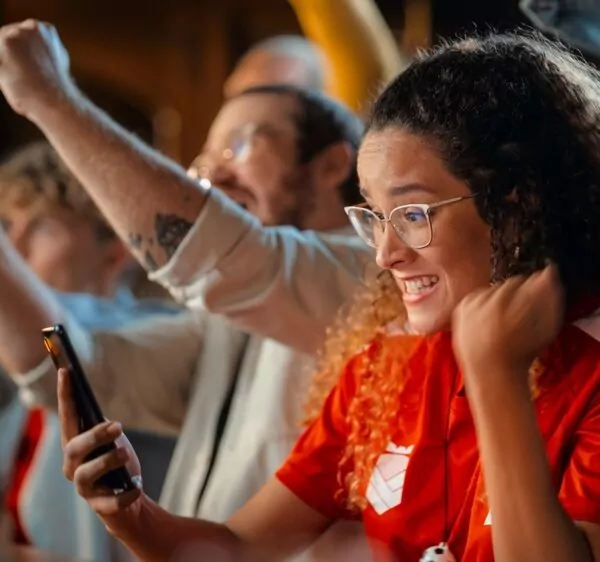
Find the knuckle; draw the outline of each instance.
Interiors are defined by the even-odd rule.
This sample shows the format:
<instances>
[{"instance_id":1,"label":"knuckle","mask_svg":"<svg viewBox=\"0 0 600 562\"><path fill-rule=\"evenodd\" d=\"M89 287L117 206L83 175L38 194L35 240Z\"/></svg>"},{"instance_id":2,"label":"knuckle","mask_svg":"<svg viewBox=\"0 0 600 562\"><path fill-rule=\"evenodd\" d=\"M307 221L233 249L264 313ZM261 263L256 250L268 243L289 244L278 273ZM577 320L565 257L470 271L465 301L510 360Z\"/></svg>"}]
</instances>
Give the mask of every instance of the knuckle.
<instances>
[{"instance_id":1,"label":"knuckle","mask_svg":"<svg viewBox=\"0 0 600 562\"><path fill-rule=\"evenodd\" d=\"M65 460L63 463L62 467L62 471L65 478L70 481L73 481L73 471L72 471L70 463L69 463Z\"/></svg>"},{"instance_id":2,"label":"knuckle","mask_svg":"<svg viewBox=\"0 0 600 562\"><path fill-rule=\"evenodd\" d=\"M65 444L63 451L64 457L73 464L80 465L81 460L92 452L104 443L102 432L95 428L85 433L77 436Z\"/></svg>"},{"instance_id":3,"label":"knuckle","mask_svg":"<svg viewBox=\"0 0 600 562\"><path fill-rule=\"evenodd\" d=\"M6 47L13 48L20 39L21 34L20 30L16 29L11 29L6 32L3 36L3 42Z\"/></svg>"},{"instance_id":4,"label":"knuckle","mask_svg":"<svg viewBox=\"0 0 600 562\"><path fill-rule=\"evenodd\" d=\"M80 496L85 497L89 488L89 484L88 484L86 476L79 471L76 471L74 475L73 482L77 492Z\"/></svg>"},{"instance_id":5,"label":"knuckle","mask_svg":"<svg viewBox=\"0 0 600 562\"><path fill-rule=\"evenodd\" d=\"M4 35L5 36L13 31L17 26L17 24L8 24L3 26L0 29L0 34Z\"/></svg>"},{"instance_id":6,"label":"knuckle","mask_svg":"<svg viewBox=\"0 0 600 562\"><path fill-rule=\"evenodd\" d=\"M89 431L85 434L86 440L86 445L89 452L108 442L108 437L106 433L106 428L101 425L95 427Z\"/></svg>"},{"instance_id":7,"label":"knuckle","mask_svg":"<svg viewBox=\"0 0 600 562\"><path fill-rule=\"evenodd\" d=\"M93 511L101 515L106 515L110 516L115 514L117 510L111 505L107 505L106 498L91 498L88 502ZM110 529L107 527L105 527L108 532L112 534Z\"/></svg>"},{"instance_id":8,"label":"knuckle","mask_svg":"<svg viewBox=\"0 0 600 562\"><path fill-rule=\"evenodd\" d=\"M115 453L115 451L111 451L111 452L102 456L98 458L98 468L104 473L108 472L108 471L113 469L118 466L118 459Z\"/></svg>"},{"instance_id":9,"label":"knuckle","mask_svg":"<svg viewBox=\"0 0 600 562\"><path fill-rule=\"evenodd\" d=\"M77 456L74 449L75 447L73 443L75 442L73 441L69 441L64 445L63 450L63 455L65 459L65 462L74 460Z\"/></svg>"},{"instance_id":10,"label":"knuckle","mask_svg":"<svg viewBox=\"0 0 600 562\"><path fill-rule=\"evenodd\" d=\"M41 26L41 22L38 20L34 18L28 18L28 19L24 21L21 27L28 30L38 30Z\"/></svg>"}]
</instances>

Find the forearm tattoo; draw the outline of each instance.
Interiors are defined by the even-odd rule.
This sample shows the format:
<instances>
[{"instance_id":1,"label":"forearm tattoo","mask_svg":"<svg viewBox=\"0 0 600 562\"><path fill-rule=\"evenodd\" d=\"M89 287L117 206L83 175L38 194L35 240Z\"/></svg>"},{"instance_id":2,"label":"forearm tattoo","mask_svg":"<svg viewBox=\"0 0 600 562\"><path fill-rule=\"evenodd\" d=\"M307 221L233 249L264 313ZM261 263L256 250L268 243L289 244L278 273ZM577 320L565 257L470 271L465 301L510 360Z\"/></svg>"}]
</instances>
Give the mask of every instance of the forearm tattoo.
<instances>
[{"instance_id":1,"label":"forearm tattoo","mask_svg":"<svg viewBox=\"0 0 600 562\"><path fill-rule=\"evenodd\" d=\"M144 267L149 271L155 271L159 266L159 262L153 252L150 248L156 243L164 252L168 260L172 257L179 246L193 225L193 223L173 214L167 214L157 213L155 219L155 228L154 237L148 237L145 241L143 235L139 233L129 233L128 246L136 253L142 256Z\"/></svg>"},{"instance_id":2,"label":"forearm tattoo","mask_svg":"<svg viewBox=\"0 0 600 562\"><path fill-rule=\"evenodd\" d=\"M165 214L157 213L155 221L155 225L156 239L158 244L165 252L168 258L171 258L185 237L192 227L193 223L188 221L173 214Z\"/></svg>"}]
</instances>

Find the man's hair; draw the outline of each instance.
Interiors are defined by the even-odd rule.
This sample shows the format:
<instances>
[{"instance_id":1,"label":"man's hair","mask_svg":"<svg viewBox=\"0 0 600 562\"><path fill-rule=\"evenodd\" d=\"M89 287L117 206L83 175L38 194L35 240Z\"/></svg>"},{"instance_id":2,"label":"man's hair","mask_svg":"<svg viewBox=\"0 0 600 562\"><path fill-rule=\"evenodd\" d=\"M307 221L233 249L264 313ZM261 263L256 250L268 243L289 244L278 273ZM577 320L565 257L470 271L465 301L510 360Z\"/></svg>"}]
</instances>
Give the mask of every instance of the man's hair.
<instances>
[{"instance_id":1,"label":"man's hair","mask_svg":"<svg viewBox=\"0 0 600 562\"><path fill-rule=\"evenodd\" d=\"M344 205L355 204L361 199L358 178L356 170L356 155L361 141L364 128L362 121L348 108L342 104L315 90L307 90L291 85L278 84L252 87L240 93L237 97L252 94L272 94L293 97L298 103L298 112L296 116L296 123L298 135L299 163L304 164L310 162L315 156L328 147L338 142L346 142L352 147L354 154L354 161L349 174L346 179L339 187Z\"/></svg>"},{"instance_id":2,"label":"man's hair","mask_svg":"<svg viewBox=\"0 0 600 562\"><path fill-rule=\"evenodd\" d=\"M39 204L43 205L50 209L65 208L73 211L90 221L96 229L98 236L101 240L113 239L115 234L81 185L70 172L50 144L45 141L38 141L21 148L8 157L0 166L0 208L14 206L23 208Z\"/></svg>"}]
</instances>

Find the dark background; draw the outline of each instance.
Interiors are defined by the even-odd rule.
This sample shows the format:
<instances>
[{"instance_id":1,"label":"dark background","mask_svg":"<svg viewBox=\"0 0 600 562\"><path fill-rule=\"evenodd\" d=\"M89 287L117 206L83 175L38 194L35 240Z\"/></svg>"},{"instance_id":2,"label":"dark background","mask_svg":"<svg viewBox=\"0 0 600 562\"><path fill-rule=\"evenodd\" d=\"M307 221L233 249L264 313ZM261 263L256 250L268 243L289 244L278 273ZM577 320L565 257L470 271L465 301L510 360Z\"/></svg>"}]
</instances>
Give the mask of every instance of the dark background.
<instances>
[{"instance_id":1,"label":"dark background","mask_svg":"<svg viewBox=\"0 0 600 562\"><path fill-rule=\"evenodd\" d=\"M294 14L285 0L0 0L0 19L3 24L32 17L54 23L71 55L73 73L84 90L123 124L180 162L188 163L201 146L207 130L221 103L221 86L237 58L253 43L269 35L300 32ZM514 0L378 0L378 4L405 54L434 43L440 38L479 28L509 29L525 21ZM5 102L0 100L0 155L40 134L35 128L11 112Z\"/></svg>"}]
</instances>

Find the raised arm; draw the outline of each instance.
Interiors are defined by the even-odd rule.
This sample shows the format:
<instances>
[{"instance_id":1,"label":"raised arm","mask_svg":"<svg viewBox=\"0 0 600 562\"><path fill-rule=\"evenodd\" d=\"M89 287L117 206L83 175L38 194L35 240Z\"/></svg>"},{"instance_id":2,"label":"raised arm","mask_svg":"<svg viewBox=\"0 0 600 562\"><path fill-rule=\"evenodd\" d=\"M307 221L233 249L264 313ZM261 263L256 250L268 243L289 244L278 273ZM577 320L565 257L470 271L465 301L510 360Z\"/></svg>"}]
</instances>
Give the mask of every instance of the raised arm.
<instances>
[{"instance_id":1,"label":"raised arm","mask_svg":"<svg viewBox=\"0 0 600 562\"><path fill-rule=\"evenodd\" d=\"M179 300L192 308L200 308L225 315L244 328L275 339L302 351L313 353L322 341L324 332L339 308L361 285L365 264L373 259L370 252L356 237L319 235L288 228L265 228L216 189L208 195L174 163L158 154L115 124L77 90L68 73L68 57L53 27L30 21L2 28L0 32L0 85L12 106L38 124L66 163L88 191L117 232L129 245L136 258ZM324 285L315 285L315 279L324 279Z\"/></svg>"},{"instance_id":2,"label":"raised arm","mask_svg":"<svg viewBox=\"0 0 600 562\"><path fill-rule=\"evenodd\" d=\"M568 466L566 481L572 483L583 474L585 480L577 483L576 492L563 490L561 496L557 497L557 480L551 469L531 393L529 370L535 359L551 347L563 324L564 313L563 294L557 267L551 266L528 277L514 277L496 286L475 292L465 298L454 312L452 331L453 343L464 378L466 391L476 430L490 518L494 557L497 562L510 562L523 560L557 562L593 562L599 560L600 538L596 493L598 472L593 436L597 425L597 411L584 423L583 431L569 440ZM565 507L572 510L575 521Z\"/></svg>"},{"instance_id":3,"label":"raised arm","mask_svg":"<svg viewBox=\"0 0 600 562\"><path fill-rule=\"evenodd\" d=\"M305 34L323 49L332 67L332 78L329 85L330 93L360 113L383 84L399 73L403 66L402 56L391 32L373 0L290 0Z\"/></svg>"},{"instance_id":4,"label":"raised arm","mask_svg":"<svg viewBox=\"0 0 600 562\"><path fill-rule=\"evenodd\" d=\"M166 263L194 222L205 201L205 194L196 182L189 179L182 168L150 148L119 126L83 96L69 74L69 57L53 27L31 20L6 26L0 30L0 86L11 107L37 124L74 174L81 182L122 239L126 241L137 259L150 271Z\"/></svg>"},{"instance_id":5,"label":"raised arm","mask_svg":"<svg viewBox=\"0 0 600 562\"><path fill-rule=\"evenodd\" d=\"M33 368L41 362L46 356L41 336L41 329L51 324L64 321L64 314L56 294L45 285L32 271L13 247L4 231L0 228L0 365L7 373L24 372Z\"/></svg>"}]
</instances>

